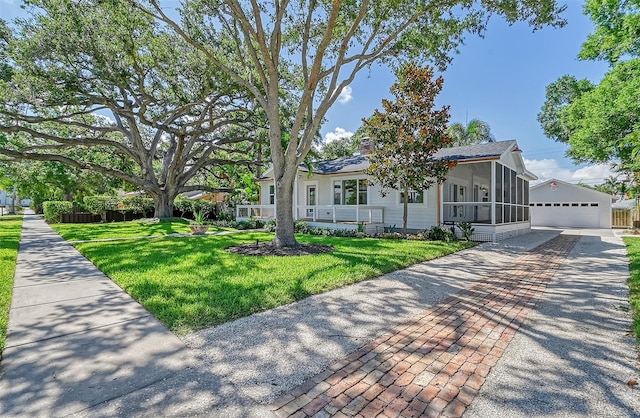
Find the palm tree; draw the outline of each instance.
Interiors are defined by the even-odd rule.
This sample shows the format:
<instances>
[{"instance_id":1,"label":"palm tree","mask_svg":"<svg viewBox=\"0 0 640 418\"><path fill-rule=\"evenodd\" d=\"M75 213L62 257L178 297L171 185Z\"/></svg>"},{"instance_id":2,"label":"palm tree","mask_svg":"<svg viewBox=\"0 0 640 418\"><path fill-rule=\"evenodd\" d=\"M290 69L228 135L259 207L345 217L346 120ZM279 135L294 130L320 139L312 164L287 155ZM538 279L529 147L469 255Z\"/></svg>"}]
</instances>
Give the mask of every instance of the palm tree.
<instances>
[{"instance_id":1,"label":"palm tree","mask_svg":"<svg viewBox=\"0 0 640 418\"><path fill-rule=\"evenodd\" d=\"M461 123L453 123L448 129L448 133L452 140L451 146L462 146L494 141L494 137L487 123L478 119L472 119L466 126Z\"/></svg>"}]
</instances>

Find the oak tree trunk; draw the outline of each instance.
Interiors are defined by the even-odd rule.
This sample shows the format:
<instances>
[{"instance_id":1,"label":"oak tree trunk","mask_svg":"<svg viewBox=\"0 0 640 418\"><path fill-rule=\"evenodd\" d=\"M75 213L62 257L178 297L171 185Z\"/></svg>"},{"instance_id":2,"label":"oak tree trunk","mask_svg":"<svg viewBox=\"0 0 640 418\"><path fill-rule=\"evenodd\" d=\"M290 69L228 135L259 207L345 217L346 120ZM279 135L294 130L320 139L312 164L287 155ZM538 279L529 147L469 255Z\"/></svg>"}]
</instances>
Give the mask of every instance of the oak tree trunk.
<instances>
[{"instance_id":1,"label":"oak tree trunk","mask_svg":"<svg viewBox=\"0 0 640 418\"><path fill-rule=\"evenodd\" d=\"M154 204L154 217L160 219L173 217L174 201L176 194L167 191L163 191L153 196Z\"/></svg>"},{"instance_id":2,"label":"oak tree trunk","mask_svg":"<svg viewBox=\"0 0 640 418\"><path fill-rule=\"evenodd\" d=\"M275 236L273 241L273 245L279 248L286 247L295 247L299 246L294 233L294 216L293 218L294 183L296 174L284 173L289 175L280 177L280 180L276 181L276 227Z\"/></svg>"}]
</instances>

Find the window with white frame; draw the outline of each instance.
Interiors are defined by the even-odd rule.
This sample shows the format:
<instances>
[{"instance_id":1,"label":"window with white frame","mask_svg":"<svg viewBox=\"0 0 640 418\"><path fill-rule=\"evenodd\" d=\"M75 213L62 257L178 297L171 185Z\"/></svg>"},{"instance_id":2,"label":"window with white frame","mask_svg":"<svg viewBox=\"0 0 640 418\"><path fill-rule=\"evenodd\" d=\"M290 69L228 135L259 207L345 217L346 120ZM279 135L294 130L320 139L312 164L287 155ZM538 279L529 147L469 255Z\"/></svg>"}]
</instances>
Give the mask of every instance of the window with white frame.
<instances>
[{"instance_id":1,"label":"window with white frame","mask_svg":"<svg viewBox=\"0 0 640 418\"><path fill-rule=\"evenodd\" d=\"M275 204L275 185L269 185L269 204L271 204L271 205Z\"/></svg>"},{"instance_id":2,"label":"window with white frame","mask_svg":"<svg viewBox=\"0 0 640 418\"><path fill-rule=\"evenodd\" d=\"M350 179L346 180L334 180L334 205L366 205L368 201L368 181L365 179Z\"/></svg>"},{"instance_id":3,"label":"window with white frame","mask_svg":"<svg viewBox=\"0 0 640 418\"><path fill-rule=\"evenodd\" d=\"M408 203L411 204L420 204L424 203L424 191L419 191L409 190L408 193ZM399 195L400 197L400 203L403 204L404 202L404 191L400 191Z\"/></svg>"}]
</instances>

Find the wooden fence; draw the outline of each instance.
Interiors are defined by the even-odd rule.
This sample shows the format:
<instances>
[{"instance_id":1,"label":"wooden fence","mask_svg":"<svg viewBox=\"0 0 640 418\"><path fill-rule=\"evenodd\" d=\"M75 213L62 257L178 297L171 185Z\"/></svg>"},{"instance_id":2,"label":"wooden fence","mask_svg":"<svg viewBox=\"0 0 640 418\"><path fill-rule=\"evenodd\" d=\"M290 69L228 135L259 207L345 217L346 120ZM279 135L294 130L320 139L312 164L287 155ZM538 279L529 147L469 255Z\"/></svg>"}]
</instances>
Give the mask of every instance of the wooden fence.
<instances>
[{"instance_id":1,"label":"wooden fence","mask_svg":"<svg viewBox=\"0 0 640 418\"><path fill-rule=\"evenodd\" d=\"M638 208L630 209L612 208L612 227L615 228L640 228L640 211Z\"/></svg>"}]
</instances>

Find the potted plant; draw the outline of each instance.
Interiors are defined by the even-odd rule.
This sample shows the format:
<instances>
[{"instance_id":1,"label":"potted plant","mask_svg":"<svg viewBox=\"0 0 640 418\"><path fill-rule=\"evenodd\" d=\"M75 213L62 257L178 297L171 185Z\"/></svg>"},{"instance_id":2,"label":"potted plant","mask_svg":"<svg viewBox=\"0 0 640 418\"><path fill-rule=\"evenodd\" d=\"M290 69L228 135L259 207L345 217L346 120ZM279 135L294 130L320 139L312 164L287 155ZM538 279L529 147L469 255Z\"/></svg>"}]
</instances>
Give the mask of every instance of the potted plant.
<instances>
[{"instance_id":1,"label":"potted plant","mask_svg":"<svg viewBox=\"0 0 640 418\"><path fill-rule=\"evenodd\" d=\"M194 236L195 235L202 235L206 233L209 229L209 225L205 221L205 215L203 211L195 211L194 214L194 219L191 221L189 226Z\"/></svg>"}]
</instances>

